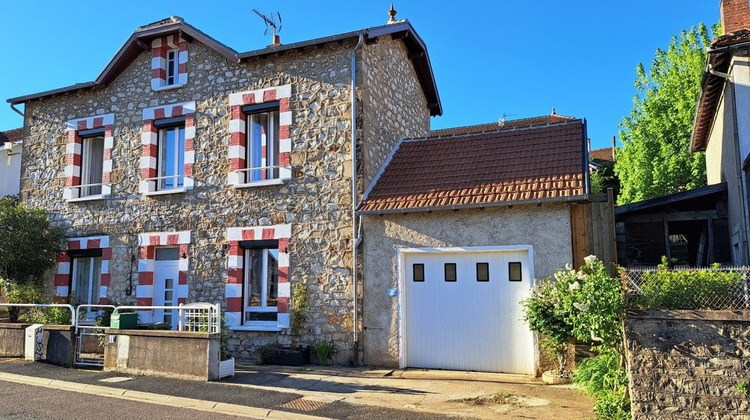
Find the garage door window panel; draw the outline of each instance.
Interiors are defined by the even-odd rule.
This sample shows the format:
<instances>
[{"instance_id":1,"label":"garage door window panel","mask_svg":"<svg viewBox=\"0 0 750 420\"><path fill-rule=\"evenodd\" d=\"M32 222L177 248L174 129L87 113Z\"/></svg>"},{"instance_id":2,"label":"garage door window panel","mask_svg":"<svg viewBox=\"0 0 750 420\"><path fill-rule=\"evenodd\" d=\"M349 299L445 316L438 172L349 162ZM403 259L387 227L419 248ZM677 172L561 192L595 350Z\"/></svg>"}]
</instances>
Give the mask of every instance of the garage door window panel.
<instances>
[{"instance_id":1,"label":"garage door window panel","mask_svg":"<svg viewBox=\"0 0 750 420\"><path fill-rule=\"evenodd\" d=\"M477 282L489 282L489 263L485 262L477 262L476 265L476 274Z\"/></svg>"},{"instance_id":2,"label":"garage door window panel","mask_svg":"<svg viewBox=\"0 0 750 420\"><path fill-rule=\"evenodd\" d=\"M445 263L444 266L444 277L446 282L456 282L457 280L457 272L456 263Z\"/></svg>"},{"instance_id":3,"label":"garage door window panel","mask_svg":"<svg viewBox=\"0 0 750 420\"><path fill-rule=\"evenodd\" d=\"M424 265L423 263L419 263L417 264L413 264L412 267L413 275L412 277L414 282L424 282Z\"/></svg>"},{"instance_id":4,"label":"garage door window panel","mask_svg":"<svg viewBox=\"0 0 750 420\"><path fill-rule=\"evenodd\" d=\"M508 266L509 270L509 281L514 282L522 282L522 262L509 262Z\"/></svg>"}]
</instances>

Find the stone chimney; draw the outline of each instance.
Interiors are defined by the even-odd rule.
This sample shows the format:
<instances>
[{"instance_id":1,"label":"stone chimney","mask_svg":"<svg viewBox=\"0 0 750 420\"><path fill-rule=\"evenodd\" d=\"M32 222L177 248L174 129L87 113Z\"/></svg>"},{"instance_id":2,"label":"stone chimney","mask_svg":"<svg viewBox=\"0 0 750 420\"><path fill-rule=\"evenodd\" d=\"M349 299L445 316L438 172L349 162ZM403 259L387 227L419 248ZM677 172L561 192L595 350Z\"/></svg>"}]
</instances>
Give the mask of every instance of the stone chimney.
<instances>
[{"instance_id":1,"label":"stone chimney","mask_svg":"<svg viewBox=\"0 0 750 420\"><path fill-rule=\"evenodd\" d=\"M720 13L724 34L729 34L744 29L750 30L750 0L721 0L720 7Z\"/></svg>"}]
</instances>

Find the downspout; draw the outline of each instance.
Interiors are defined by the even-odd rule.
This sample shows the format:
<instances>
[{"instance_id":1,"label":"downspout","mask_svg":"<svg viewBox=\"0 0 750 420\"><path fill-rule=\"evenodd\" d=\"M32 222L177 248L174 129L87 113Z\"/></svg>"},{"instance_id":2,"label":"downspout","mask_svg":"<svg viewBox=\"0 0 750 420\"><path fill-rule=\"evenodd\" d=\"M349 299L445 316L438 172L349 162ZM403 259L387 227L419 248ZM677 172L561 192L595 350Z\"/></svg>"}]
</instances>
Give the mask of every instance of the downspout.
<instances>
[{"instance_id":1,"label":"downspout","mask_svg":"<svg viewBox=\"0 0 750 420\"><path fill-rule=\"evenodd\" d=\"M358 206L357 173L357 155L356 151L357 143L357 121L356 68L356 54L363 44L364 38L364 33L360 33L358 41L352 52L351 61L351 118L352 122L351 133L352 167L352 206L351 210L352 220L352 269L353 291L353 342L355 354L354 356L355 360L359 361L358 310L358 248L360 241L358 229L356 210Z\"/></svg>"},{"instance_id":2,"label":"downspout","mask_svg":"<svg viewBox=\"0 0 750 420\"><path fill-rule=\"evenodd\" d=\"M737 115L736 89L733 78L730 74L719 72L713 69L713 65L708 65L708 72L714 76L722 78L726 80L731 88L732 107L733 141L734 144L737 169L737 179L739 191L740 204L744 221L741 231L741 240L743 244L744 264L750 263L750 257L748 248L747 219L746 217L747 213L745 198L747 195L743 194L742 164L740 155L739 142L739 127Z\"/></svg>"},{"instance_id":3,"label":"downspout","mask_svg":"<svg viewBox=\"0 0 750 420\"><path fill-rule=\"evenodd\" d=\"M584 117L583 123L582 138L583 158L583 175L584 179L583 192L585 196L591 193L590 188L590 180L589 157L589 148L587 130L587 121Z\"/></svg>"}]
</instances>

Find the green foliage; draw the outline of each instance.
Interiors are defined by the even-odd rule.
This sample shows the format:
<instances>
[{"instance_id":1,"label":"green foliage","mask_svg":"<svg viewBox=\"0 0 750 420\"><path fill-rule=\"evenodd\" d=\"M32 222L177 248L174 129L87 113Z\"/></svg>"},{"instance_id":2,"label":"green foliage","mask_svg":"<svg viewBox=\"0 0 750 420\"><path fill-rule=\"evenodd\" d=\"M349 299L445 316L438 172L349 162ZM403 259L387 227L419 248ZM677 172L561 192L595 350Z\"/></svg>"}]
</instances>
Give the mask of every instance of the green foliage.
<instances>
[{"instance_id":1,"label":"green foliage","mask_svg":"<svg viewBox=\"0 0 750 420\"><path fill-rule=\"evenodd\" d=\"M256 349L256 364L260 365L264 365L274 363L278 358L280 354L281 350L278 345L272 344L268 344L260 346Z\"/></svg>"},{"instance_id":2,"label":"green foliage","mask_svg":"<svg viewBox=\"0 0 750 420\"><path fill-rule=\"evenodd\" d=\"M608 188L612 188L613 190L615 200L617 199L620 189L620 181L615 172L615 162L605 162L593 173L591 174L590 178L591 192L595 194L606 193Z\"/></svg>"},{"instance_id":3,"label":"green foliage","mask_svg":"<svg viewBox=\"0 0 750 420\"><path fill-rule=\"evenodd\" d=\"M736 388L741 395L748 396L750 393L749 389L748 391L748 386L747 382L742 381L744 382L737 383Z\"/></svg>"},{"instance_id":4,"label":"green foliage","mask_svg":"<svg viewBox=\"0 0 750 420\"><path fill-rule=\"evenodd\" d=\"M290 320L290 332L292 339L291 348L295 350L297 342L301 336L303 327L307 321L308 295L307 287L301 282L299 281L295 284L291 299L291 307L289 308Z\"/></svg>"},{"instance_id":5,"label":"green foliage","mask_svg":"<svg viewBox=\"0 0 750 420\"><path fill-rule=\"evenodd\" d=\"M321 366L325 366L333 361L333 357L336 353L337 349L334 343L323 340L321 340L314 343L314 347Z\"/></svg>"},{"instance_id":6,"label":"green foliage","mask_svg":"<svg viewBox=\"0 0 750 420\"><path fill-rule=\"evenodd\" d=\"M584 265L577 271L570 265L554 274L554 278L538 282L531 298L524 301L525 319L533 331L546 336L543 340L548 339L557 344L566 343L573 338L596 344L592 348L599 352L598 356L584 362L576 371L575 381L597 400L595 409L598 418L617 419L629 418L629 406L627 373L624 364L624 338L622 328L622 317L624 306L620 281L610 276L604 264L594 256L587 256Z\"/></svg>"},{"instance_id":7,"label":"green foliage","mask_svg":"<svg viewBox=\"0 0 750 420\"><path fill-rule=\"evenodd\" d=\"M741 295L744 282L744 275L738 272L706 270L679 270L673 271L668 269L666 257L662 257L662 262L657 271L644 273L641 286L642 294L634 299L633 305L645 309L721 309L725 307L724 303L733 301L736 297Z\"/></svg>"},{"instance_id":8,"label":"green foliage","mask_svg":"<svg viewBox=\"0 0 750 420\"><path fill-rule=\"evenodd\" d=\"M648 71L640 63L636 70L634 106L630 116L624 118L620 124L619 138L624 147L618 150L615 171L621 182L621 191L617 203L623 204L652 198L680 191L696 188L706 184L705 153L690 153L689 146L700 83L706 60L706 49L710 43L711 35L717 33L718 27L714 26L710 32L703 23L687 31L683 30L678 36L673 36L667 51L658 48Z\"/></svg>"},{"instance_id":9,"label":"green foliage","mask_svg":"<svg viewBox=\"0 0 750 420\"><path fill-rule=\"evenodd\" d=\"M222 314L221 318L220 342L220 353L221 361L228 360L231 358L231 354L229 351L228 343L230 335L230 326L226 322L225 316Z\"/></svg>"},{"instance_id":10,"label":"green foliage","mask_svg":"<svg viewBox=\"0 0 750 420\"><path fill-rule=\"evenodd\" d=\"M0 279L4 280L3 285L6 295L11 302L22 303L35 303L27 300L30 296L14 293L13 286L25 286L29 284L40 286L44 286L44 274L55 265L57 255L61 252L64 242L64 232L60 227L52 227L42 208L27 208L21 204L16 205L13 199L7 197L0 199Z\"/></svg>"}]
</instances>

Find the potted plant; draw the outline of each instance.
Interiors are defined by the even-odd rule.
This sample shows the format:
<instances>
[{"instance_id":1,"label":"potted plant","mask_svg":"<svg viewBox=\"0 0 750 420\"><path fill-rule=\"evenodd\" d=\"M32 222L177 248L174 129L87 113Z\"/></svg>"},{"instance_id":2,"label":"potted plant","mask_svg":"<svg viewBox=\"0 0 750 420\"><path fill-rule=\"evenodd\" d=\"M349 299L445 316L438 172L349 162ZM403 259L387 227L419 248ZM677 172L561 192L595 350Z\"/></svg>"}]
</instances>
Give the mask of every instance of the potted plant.
<instances>
[{"instance_id":1,"label":"potted plant","mask_svg":"<svg viewBox=\"0 0 750 420\"><path fill-rule=\"evenodd\" d=\"M233 377L235 373L235 361L234 357L231 357L228 347L229 333L229 326L226 325L225 317L222 315L221 319L220 344L220 355L219 378Z\"/></svg>"},{"instance_id":2,"label":"potted plant","mask_svg":"<svg viewBox=\"0 0 750 420\"><path fill-rule=\"evenodd\" d=\"M283 349L279 352L277 364L299 366L310 363L310 350L309 346L301 346L300 340L304 326L307 321L308 295L307 287L303 283L299 281L295 284L291 299L291 304L289 309L290 319L290 325L291 345L289 349Z\"/></svg>"}]
</instances>

